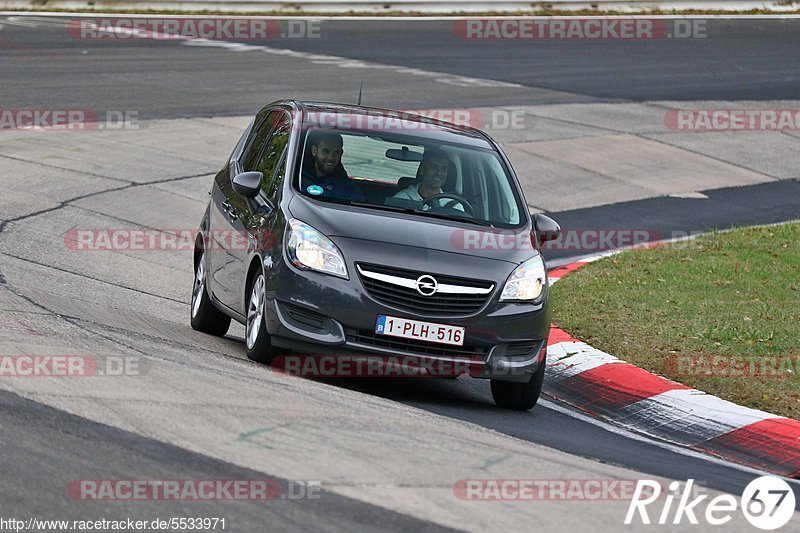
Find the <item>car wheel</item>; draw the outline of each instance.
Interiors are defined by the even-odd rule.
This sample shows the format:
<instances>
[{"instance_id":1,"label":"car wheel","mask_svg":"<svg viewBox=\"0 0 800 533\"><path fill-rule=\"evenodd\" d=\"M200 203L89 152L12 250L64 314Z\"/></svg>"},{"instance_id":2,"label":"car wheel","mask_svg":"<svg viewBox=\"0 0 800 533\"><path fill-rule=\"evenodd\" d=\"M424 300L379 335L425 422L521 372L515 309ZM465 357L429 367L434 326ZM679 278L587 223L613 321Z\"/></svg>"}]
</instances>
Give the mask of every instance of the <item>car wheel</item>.
<instances>
[{"instance_id":1,"label":"car wheel","mask_svg":"<svg viewBox=\"0 0 800 533\"><path fill-rule=\"evenodd\" d=\"M209 334L217 336L222 336L226 334L229 328L232 319L217 309L212 303L207 291L205 262L203 252L195 268L195 275L191 303L191 318L190 322L193 329Z\"/></svg>"},{"instance_id":2,"label":"car wheel","mask_svg":"<svg viewBox=\"0 0 800 533\"><path fill-rule=\"evenodd\" d=\"M270 344L269 334L266 329L264 312L266 295L266 285L263 273L259 273L250 284L247 310L246 331L246 353L248 358L259 363L269 364L275 355L275 350Z\"/></svg>"},{"instance_id":3,"label":"car wheel","mask_svg":"<svg viewBox=\"0 0 800 533\"><path fill-rule=\"evenodd\" d=\"M532 409L536 404L541 393L546 366L546 359L543 359L538 368L527 382L513 382L491 379L491 388L492 396L497 406L504 408L524 411Z\"/></svg>"}]
</instances>

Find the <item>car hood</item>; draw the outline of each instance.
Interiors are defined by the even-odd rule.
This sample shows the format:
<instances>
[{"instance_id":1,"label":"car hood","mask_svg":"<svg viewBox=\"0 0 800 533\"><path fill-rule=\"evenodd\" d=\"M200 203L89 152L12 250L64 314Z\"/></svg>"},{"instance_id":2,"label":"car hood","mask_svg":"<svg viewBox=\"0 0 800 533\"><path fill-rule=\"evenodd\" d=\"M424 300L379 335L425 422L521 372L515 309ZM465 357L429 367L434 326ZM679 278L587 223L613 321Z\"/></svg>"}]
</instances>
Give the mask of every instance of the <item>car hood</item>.
<instances>
[{"instance_id":1,"label":"car hood","mask_svg":"<svg viewBox=\"0 0 800 533\"><path fill-rule=\"evenodd\" d=\"M343 237L377 242L410 246L451 253L455 255L477 257L518 264L538 254L531 242L530 228L511 230L502 230L449 222L444 220L375 209L348 206L340 204L315 202L298 195L293 197L287 208L292 216L312 226L329 237Z\"/></svg>"}]
</instances>

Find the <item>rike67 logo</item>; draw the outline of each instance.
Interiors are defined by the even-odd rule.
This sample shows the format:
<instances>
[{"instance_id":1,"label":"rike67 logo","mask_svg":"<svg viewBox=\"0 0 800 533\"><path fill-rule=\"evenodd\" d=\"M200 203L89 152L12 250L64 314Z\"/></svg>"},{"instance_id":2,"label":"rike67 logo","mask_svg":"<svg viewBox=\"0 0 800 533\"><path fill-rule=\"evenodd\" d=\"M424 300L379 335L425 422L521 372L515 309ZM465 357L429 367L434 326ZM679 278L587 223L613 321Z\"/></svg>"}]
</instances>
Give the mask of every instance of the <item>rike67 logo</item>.
<instances>
[{"instance_id":1,"label":"rike67 logo","mask_svg":"<svg viewBox=\"0 0 800 533\"><path fill-rule=\"evenodd\" d=\"M792 487L783 479L773 476L762 476L751 481L745 488L739 501L731 494L721 494L709 500L706 493L693 498L694 479L690 479L681 487L681 482L673 481L668 485L669 493L662 498L661 484L652 480L639 480L630 503L624 522L627 525L639 523L648 525L652 523L662 525L669 524L678 525L688 523L692 525L699 525L698 517L713 525L726 525L739 510L750 524L761 530L775 530L786 525L794 514L796 501ZM657 501L663 502L663 506L647 507ZM656 513L651 518L649 511Z\"/></svg>"}]
</instances>

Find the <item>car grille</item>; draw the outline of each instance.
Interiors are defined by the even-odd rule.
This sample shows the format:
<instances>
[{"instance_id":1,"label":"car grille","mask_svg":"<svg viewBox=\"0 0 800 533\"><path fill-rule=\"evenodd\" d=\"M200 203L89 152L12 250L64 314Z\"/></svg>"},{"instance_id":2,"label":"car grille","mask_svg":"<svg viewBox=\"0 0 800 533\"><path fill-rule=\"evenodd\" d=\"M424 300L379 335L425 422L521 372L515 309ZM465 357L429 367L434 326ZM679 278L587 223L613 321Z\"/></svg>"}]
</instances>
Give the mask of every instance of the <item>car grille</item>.
<instances>
[{"instance_id":1,"label":"car grille","mask_svg":"<svg viewBox=\"0 0 800 533\"><path fill-rule=\"evenodd\" d=\"M353 343L365 346L382 348L394 350L406 354L410 354L434 356L449 356L484 360L488 350L487 348L466 345L462 346L447 345L411 339L404 339L379 335L369 330L359 330L348 327L345 331L347 341Z\"/></svg>"},{"instance_id":2,"label":"car grille","mask_svg":"<svg viewBox=\"0 0 800 533\"><path fill-rule=\"evenodd\" d=\"M378 265L360 264L357 265L361 281L370 296L380 302L396 308L425 314L446 315L464 315L477 313L485 304L494 288L494 283L445 275L433 274L441 289L431 296L426 296L419 293L413 285L419 277L428 273Z\"/></svg>"}]
</instances>

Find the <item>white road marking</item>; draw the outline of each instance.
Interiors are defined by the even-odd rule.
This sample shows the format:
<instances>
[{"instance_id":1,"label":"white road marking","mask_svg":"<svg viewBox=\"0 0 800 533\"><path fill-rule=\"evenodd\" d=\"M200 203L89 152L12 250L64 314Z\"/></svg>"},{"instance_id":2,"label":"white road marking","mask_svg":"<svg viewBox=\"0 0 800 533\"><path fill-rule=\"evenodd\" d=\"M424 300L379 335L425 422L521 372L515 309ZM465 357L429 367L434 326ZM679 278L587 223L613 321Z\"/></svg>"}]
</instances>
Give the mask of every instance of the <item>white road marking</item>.
<instances>
[{"instance_id":1,"label":"white road marking","mask_svg":"<svg viewBox=\"0 0 800 533\"><path fill-rule=\"evenodd\" d=\"M45 26L56 27L65 27L68 21L50 17L20 16L10 16L3 20L4 23L9 25L34 28Z\"/></svg>"},{"instance_id":2,"label":"white road marking","mask_svg":"<svg viewBox=\"0 0 800 533\"><path fill-rule=\"evenodd\" d=\"M40 26L40 24L32 21L26 21L24 17L10 17L6 19L5 18L4 22L9 25L17 26L34 28Z\"/></svg>"},{"instance_id":3,"label":"white road marking","mask_svg":"<svg viewBox=\"0 0 800 533\"><path fill-rule=\"evenodd\" d=\"M338 56L312 53L272 47L209 39L185 37L177 37L173 35L160 35L156 33L124 28L115 28L114 33L125 33L148 39L177 41L186 46L215 47L237 52L261 51L273 55L290 57L310 61L315 64L328 65L346 69L383 70L394 72L398 74L429 78L438 83L463 87L518 88L524 88L523 85L495 80L463 76L396 65L384 64ZM45 25L65 27L67 21L40 17L30 17L12 16L7 19L11 25L34 27ZM97 31L106 31L98 26ZM93 19L99 16L92 13ZM76 13L75 18L81 16ZM124 15L115 15L116 18Z\"/></svg>"},{"instance_id":4,"label":"white road marking","mask_svg":"<svg viewBox=\"0 0 800 533\"><path fill-rule=\"evenodd\" d=\"M310 61L316 64L328 65L348 69L382 70L391 71L400 74L429 78L439 83L465 87L523 88L523 85L495 80L469 77L396 65L384 64L337 56L270 47L259 45L253 45L227 41L221 41L206 39L189 39L180 41L182 45L191 46L218 47L236 52L255 51L259 50L272 55L291 57Z\"/></svg>"},{"instance_id":5,"label":"white road marking","mask_svg":"<svg viewBox=\"0 0 800 533\"><path fill-rule=\"evenodd\" d=\"M560 342L547 347L548 359L548 381L559 381L582 373L586 371L603 365L624 362L611 355L603 352L583 342Z\"/></svg>"},{"instance_id":6,"label":"white road marking","mask_svg":"<svg viewBox=\"0 0 800 533\"><path fill-rule=\"evenodd\" d=\"M763 420L781 418L776 415L759 410L745 407L695 389L674 389L642 400L620 409L610 416L616 421L643 433L657 437L661 437L685 444L697 444Z\"/></svg>"},{"instance_id":7,"label":"white road marking","mask_svg":"<svg viewBox=\"0 0 800 533\"><path fill-rule=\"evenodd\" d=\"M731 462L684 447L653 439L600 420L570 409L548 400L541 398L537 405L554 411L602 429L606 431L629 439L648 444L691 458L698 459L758 476L765 475L775 475L764 471ZM784 479L800 488L800 481L788 478Z\"/></svg>"},{"instance_id":8,"label":"white road marking","mask_svg":"<svg viewBox=\"0 0 800 533\"><path fill-rule=\"evenodd\" d=\"M700 192L687 192L685 193L674 193L668 196L678 198L685 199L708 199L708 196Z\"/></svg>"}]
</instances>

